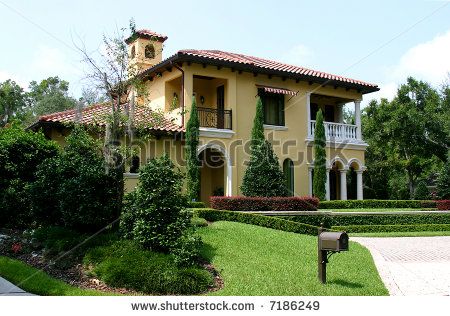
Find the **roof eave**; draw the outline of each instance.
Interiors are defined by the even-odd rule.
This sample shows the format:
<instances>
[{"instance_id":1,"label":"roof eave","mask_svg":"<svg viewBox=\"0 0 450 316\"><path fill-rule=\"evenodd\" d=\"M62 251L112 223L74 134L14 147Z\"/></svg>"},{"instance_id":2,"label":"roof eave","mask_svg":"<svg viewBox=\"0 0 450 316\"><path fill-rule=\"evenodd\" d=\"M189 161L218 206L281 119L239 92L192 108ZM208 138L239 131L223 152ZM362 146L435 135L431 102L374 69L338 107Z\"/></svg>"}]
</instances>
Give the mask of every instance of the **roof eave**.
<instances>
[{"instance_id":1,"label":"roof eave","mask_svg":"<svg viewBox=\"0 0 450 316\"><path fill-rule=\"evenodd\" d=\"M297 74L285 71L268 69L246 64L235 62L219 60L198 56L194 56L179 52L158 64L148 69L141 73L144 78L149 77L153 74L158 72L174 63L190 62L210 65L215 66L229 67L239 71L243 71L253 73L279 76L296 80L307 81L320 84L324 84L347 88L354 89L363 94L379 91L381 89L377 86L371 86L335 80L300 74Z\"/></svg>"}]
</instances>

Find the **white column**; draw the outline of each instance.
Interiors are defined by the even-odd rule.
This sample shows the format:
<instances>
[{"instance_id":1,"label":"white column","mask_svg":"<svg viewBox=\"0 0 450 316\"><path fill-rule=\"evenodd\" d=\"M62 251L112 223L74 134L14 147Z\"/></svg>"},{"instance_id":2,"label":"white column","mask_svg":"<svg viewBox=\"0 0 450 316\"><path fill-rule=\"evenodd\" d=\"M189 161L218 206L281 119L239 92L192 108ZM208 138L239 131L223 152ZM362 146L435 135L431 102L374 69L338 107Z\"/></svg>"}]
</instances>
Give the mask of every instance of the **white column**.
<instances>
[{"instance_id":1,"label":"white column","mask_svg":"<svg viewBox=\"0 0 450 316\"><path fill-rule=\"evenodd\" d=\"M308 137L312 136L311 125L310 120L311 122L310 105L310 97L311 93L309 92L307 92L306 94L306 98L307 116L307 130L308 132L307 137Z\"/></svg>"},{"instance_id":2,"label":"white column","mask_svg":"<svg viewBox=\"0 0 450 316\"><path fill-rule=\"evenodd\" d=\"M346 177L347 173L347 170L343 169L344 170L340 170L340 199L343 200L347 200L347 181Z\"/></svg>"},{"instance_id":3,"label":"white column","mask_svg":"<svg viewBox=\"0 0 450 316\"><path fill-rule=\"evenodd\" d=\"M313 194L313 178L312 180L313 167L308 167L308 180L309 196L311 196L312 198Z\"/></svg>"},{"instance_id":4,"label":"white column","mask_svg":"<svg viewBox=\"0 0 450 316\"><path fill-rule=\"evenodd\" d=\"M362 140L361 121L361 119L360 100L356 100L354 101L355 107L355 124L357 127L357 139L358 141Z\"/></svg>"},{"instance_id":5,"label":"white column","mask_svg":"<svg viewBox=\"0 0 450 316\"><path fill-rule=\"evenodd\" d=\"M363 179L362 174L363 176L363 170L358 170L357 172L356 170L357 178L357 200L363 200Z\"/></svg>"},{"instance_id":6,"label":"white column","mask_svg":"<svg viewBox=\"0 0 450 316\"><path fill-rule=\"evenodd\" d=\"M326 170L326 200L329 201L330 199L330 180L329 176L330 170L328 167Z\"/></svg>"}]
</instances>

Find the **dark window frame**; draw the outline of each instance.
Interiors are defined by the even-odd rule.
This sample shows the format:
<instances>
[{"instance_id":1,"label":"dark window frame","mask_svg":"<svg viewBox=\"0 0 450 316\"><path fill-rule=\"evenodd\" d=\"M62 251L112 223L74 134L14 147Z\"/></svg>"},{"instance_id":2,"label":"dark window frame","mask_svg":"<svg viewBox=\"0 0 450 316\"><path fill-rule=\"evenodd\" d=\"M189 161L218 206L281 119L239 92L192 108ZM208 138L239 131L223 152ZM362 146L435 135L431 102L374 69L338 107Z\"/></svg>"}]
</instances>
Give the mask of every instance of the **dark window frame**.
<instances>
[{"instance_id":1,"label":"dark window frame","mask_svg":"<svg viewBox=\"0 0 450 316\"><path fill-rule=\"evenodd\" d=\"M269 93L265 92L262 88L258 89L258 94L261 99L263 106L264 124L268 125L279 126L285 126L285 95L283 94ZM270 111L273 114L269 115Z\"/></svg>"},{"instance_id":2,"label":"dark window frame","mask_svg":"<svg viewBox=\"0 0 450 316\"><path fill-rule=\"evenodd\" d=\"M155 48L153 44L147 44L145 47L144 52L145 58L151 59L155 58L156 54L155 52Z\"/></svg>"}]
</instances>

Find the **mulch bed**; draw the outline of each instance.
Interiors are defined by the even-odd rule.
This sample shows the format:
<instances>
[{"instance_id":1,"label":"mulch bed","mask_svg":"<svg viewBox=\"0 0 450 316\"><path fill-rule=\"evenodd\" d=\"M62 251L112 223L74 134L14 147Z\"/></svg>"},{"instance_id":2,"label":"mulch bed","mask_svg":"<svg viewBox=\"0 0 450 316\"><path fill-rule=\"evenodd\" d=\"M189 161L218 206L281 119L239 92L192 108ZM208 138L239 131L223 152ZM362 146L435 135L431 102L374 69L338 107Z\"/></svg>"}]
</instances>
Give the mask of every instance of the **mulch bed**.
<instances>
[{"instance_id":1,"label":"mulch bed","mask_svg":"<svg viewBox=\"0 0 450 316\"><path fill-rule=\"evenodd\" d=\"M0 230L0 255L19 260L33 267L43 271L49 275L66 283L79 288L96 290L104 292L125 295L149 295L144 293L124 288L120 288L110 287L102 281L88 275L87 271L83 265L74 261L72 267L65 269L58 268L53 260L45 257L42 250L27 251L25 247L21 251L13 252L11 249L12 240L16 241L27 242L23 237L21 231L13 230ZM224 284L223 280L212 264L205 262L201 262L201 266L211 273L214 279L214 285L207 292L212 292L222 289Z\"/></svg>"}]
</instances>

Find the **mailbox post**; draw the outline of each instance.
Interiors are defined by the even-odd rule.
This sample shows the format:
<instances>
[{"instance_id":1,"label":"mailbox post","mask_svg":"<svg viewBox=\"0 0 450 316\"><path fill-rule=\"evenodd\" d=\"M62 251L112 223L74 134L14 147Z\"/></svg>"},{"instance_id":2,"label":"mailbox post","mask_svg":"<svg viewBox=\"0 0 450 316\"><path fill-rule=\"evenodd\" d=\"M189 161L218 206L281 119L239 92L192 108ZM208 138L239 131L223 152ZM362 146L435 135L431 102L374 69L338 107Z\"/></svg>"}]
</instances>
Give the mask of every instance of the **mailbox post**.
<instances>
[{"instance_id":1,"label":"mailbox post","mask_svg":"<svg viewBox=\"0 0 450 316\"><path fill-rule=\"evenodd\" d=\"M328 262L328 251L330 254L337 253L343 251L348 251L349 242L348 241L348 236L346 232L327 232L323 227L323 223L318 230L318 277L321 283L326 284L326 265Z\"/></svg>"}]
</instances>

